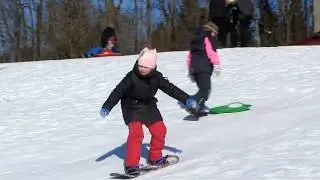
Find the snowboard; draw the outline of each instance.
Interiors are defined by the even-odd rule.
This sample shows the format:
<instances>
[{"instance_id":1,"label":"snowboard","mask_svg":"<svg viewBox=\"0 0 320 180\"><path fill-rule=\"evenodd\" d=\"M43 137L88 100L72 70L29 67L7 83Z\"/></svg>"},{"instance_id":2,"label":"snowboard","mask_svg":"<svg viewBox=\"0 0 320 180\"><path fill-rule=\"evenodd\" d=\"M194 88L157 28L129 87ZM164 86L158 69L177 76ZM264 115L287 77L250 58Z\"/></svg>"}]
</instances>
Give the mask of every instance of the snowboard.
<instances>
[{"instance_id":1,"label":"snowboard","mask_svg":"<svg viewBox=\"0 0 320 180\"><path fill-rule=\"evenodd\" d=\"M142 165L140 168L140 172L136 174L132 174L120 173L116 172L110 173L111 178L114 179L130 179L138 177L150 172L162 169L163 168L176 164L179 162L179 157L175 155L168 155L166 156L167 160L167 163L165 165L161 166L146 165Z\"/></svg>"}]
</instances>

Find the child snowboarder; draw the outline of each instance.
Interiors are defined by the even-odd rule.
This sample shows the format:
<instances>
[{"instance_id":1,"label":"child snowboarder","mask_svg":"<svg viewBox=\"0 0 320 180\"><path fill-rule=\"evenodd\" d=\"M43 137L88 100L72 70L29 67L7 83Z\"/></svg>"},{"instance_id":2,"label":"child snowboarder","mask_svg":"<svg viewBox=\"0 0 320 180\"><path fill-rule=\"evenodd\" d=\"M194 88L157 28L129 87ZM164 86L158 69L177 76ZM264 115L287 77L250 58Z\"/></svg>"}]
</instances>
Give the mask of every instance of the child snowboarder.
<instances>
[{"instance_id":1,"label":"child snowboarder","mask_svg":"<svg viewBox=\"0 0 320 180\"><path fill-rule=\"evenodd\" d=\"M114 106L121 100L121 107L124 120L129 129L129 134L127 140L125 164L125 173L133 175L139 174L139 165L141 152L141 147L144 136L142 125L145 125L149 130L152 136L151 138L148 164L159 166L166 164L166 157L162 157L162 151L165 143L166 127L164 123L160 112L156 104L158 100L154 97L159 88L161 90L170 96L184 103L187 108L193 108L197 106L196 101L193 99L186 93L167 80L160 72L156 70L156 66L157 53L155 49L151 50L145 47L141 52L140 55L133 68L121 81L115 88L104 103L101 109L100 114L102 118L106 117Z\"/></svg>"},{"instance_id":2,"label":"child snowboarder","mask_svg":"<svg viewBox=\"0 0 320 180\"><path fill-rule=\"evenodd\" d=\"M218 32L218 28L213 22L208 22L202 26L198 27L195 32L193 39L191 40L189 54L188 53L187 63L189 71L189 76L191 80L196 82L198 88L198 92L193 96L199 104L199 110L195 113L200 113L197 115L206 115L209 109L205 105L205 103L208 99L211 89L211 76L214 71L218 76L220 73L220 59L217 53L216 46L217 43L216 36Z\"/></svg>"},{"instance_id":3,"label":"child snowboarder","mask_svg":"<svg viewBox=\"0 0 320 180\"><path fill-rule=\"evenodd\" d=\"M102 33L101 34L101 42L99 47L90 48L88 51L89 52L84 53L82 56L87 58L92 57L114 56L118 56L121 55L120 52L120 50L116 47L117 43L117 38L116 33L114 29L110 27L106 27Z\"/></svg>"}]
</instances>

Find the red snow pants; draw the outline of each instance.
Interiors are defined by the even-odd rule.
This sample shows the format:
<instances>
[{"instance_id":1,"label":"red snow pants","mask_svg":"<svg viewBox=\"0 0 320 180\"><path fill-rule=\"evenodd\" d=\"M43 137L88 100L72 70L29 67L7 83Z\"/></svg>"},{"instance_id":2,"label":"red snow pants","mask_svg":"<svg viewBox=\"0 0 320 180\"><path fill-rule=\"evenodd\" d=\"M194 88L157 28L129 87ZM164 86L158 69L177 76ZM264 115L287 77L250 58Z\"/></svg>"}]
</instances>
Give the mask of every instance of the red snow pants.
<instances>
[{"instance_id":1,"label":"red snow pants","mask_svg":"<svg viewBox=\"0 0 320 180\"><path fill-rule=\"evenodd\" d=\"M143 123L138 121L134 121L128 124L129 130L129 134L127 140L126 152L125 165L127 167L139 165L140 161L141 151L142 142L144 137L143 126L142 128ZM144 124L149 130L151 137L150 147L149 154L149 160L157 160L161 158L162 156L162 151L164 147L165 141L166 131L166 127L163 121L157 121L151 124Z\"/></svg>"}]
</instances>

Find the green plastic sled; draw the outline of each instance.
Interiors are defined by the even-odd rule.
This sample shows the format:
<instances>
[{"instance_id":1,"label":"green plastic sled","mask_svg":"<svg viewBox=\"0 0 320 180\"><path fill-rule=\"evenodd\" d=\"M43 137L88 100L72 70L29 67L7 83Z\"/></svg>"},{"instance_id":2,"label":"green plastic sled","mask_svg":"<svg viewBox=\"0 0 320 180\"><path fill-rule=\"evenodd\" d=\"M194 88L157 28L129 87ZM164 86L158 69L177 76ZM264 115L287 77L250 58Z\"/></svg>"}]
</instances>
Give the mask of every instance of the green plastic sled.
<instances>
[{"instance_id":1,"label":"green plastic sled","mask_svg":"<svg viewBox=\"0 0 320 180\"><path fill-rule=\"evenodd\" d=\"M241 112L250 110L250 108L252 105L240 103L241 102L233 102L235 103L231 103L227 105L220 106L214 107L209 109L209 114L215 114L230 113Z\"/></svg>"}]
</instances>

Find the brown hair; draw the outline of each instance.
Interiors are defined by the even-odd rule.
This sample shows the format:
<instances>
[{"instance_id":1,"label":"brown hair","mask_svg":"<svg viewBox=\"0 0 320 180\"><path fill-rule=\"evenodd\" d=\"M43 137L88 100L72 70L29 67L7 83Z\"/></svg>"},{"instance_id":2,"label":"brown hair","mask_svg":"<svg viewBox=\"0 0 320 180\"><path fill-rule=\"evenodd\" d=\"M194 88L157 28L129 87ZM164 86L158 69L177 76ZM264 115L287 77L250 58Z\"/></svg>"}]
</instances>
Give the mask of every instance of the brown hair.
<instances>
[{"instance_id":1,"label":"brown hair","mask_svg":"<svg viewBox=\"0 0 320 180\"><path fill-rule=\"evenodd\" d=\"M213 32L217 34L218 33L218 29L219 29L217 25L215 23L208 21L210 22L205 23L203 26L204 30L206 31Z\"/></svg>"}]
</instances>

